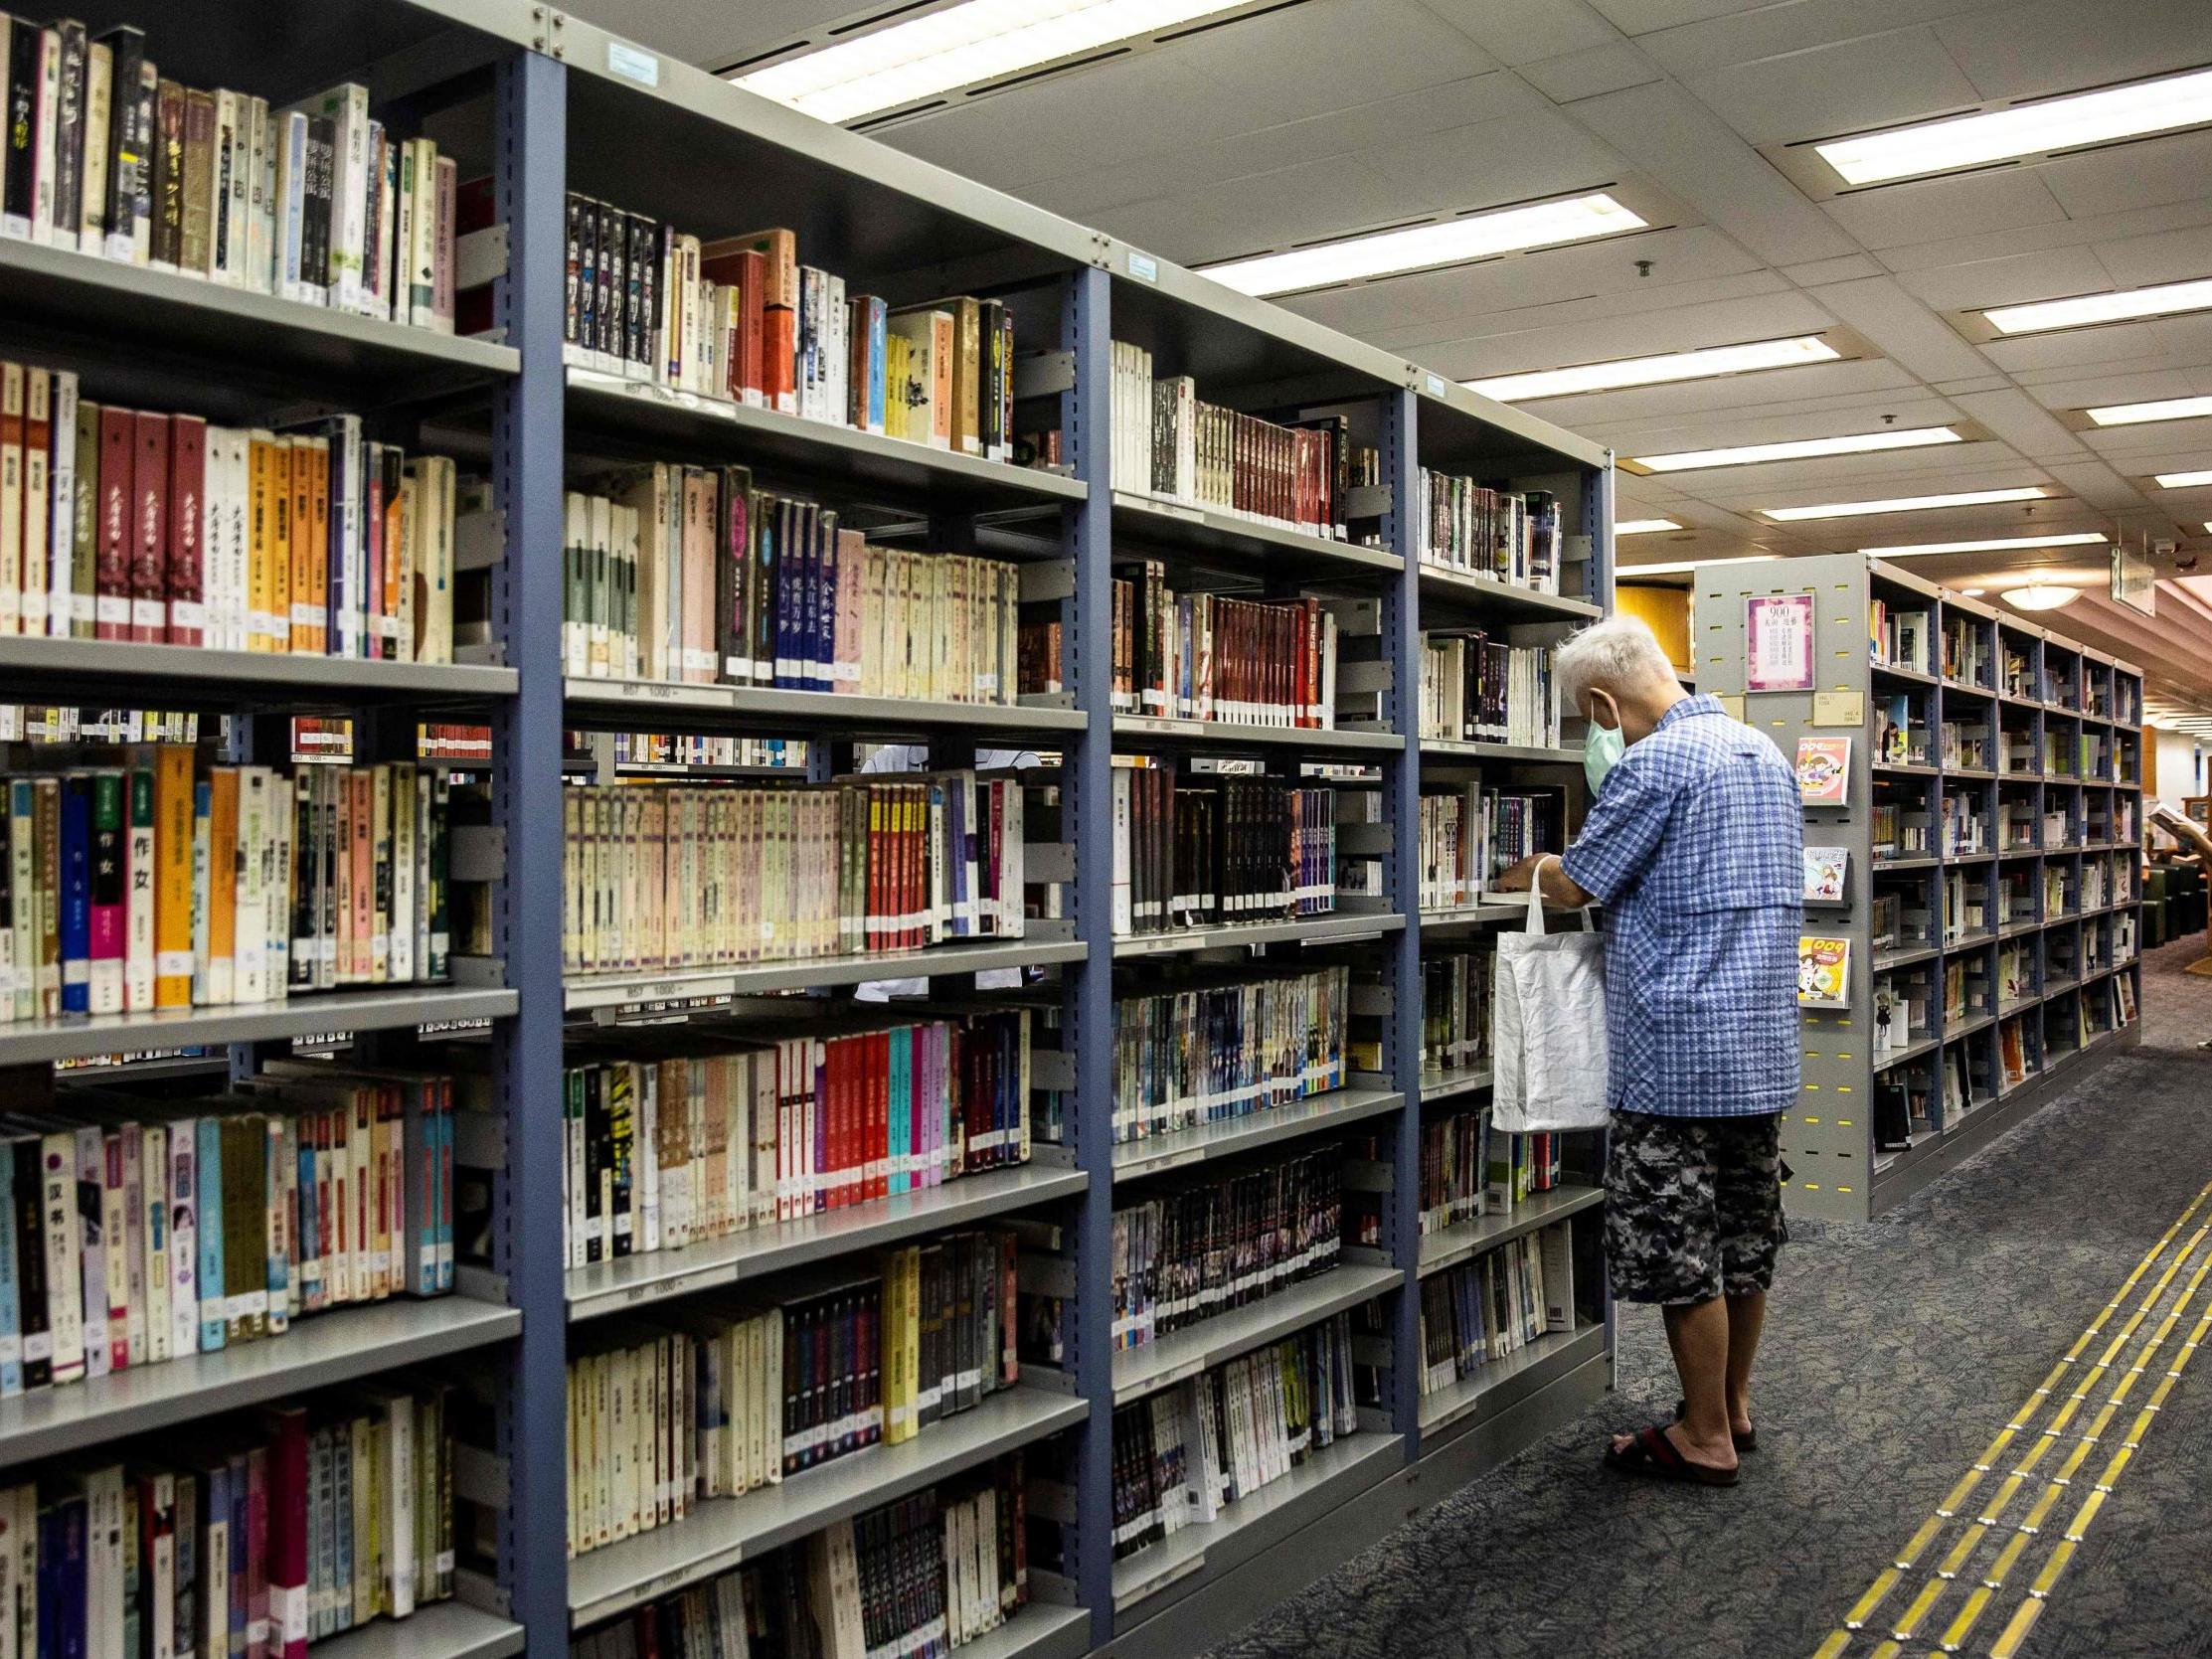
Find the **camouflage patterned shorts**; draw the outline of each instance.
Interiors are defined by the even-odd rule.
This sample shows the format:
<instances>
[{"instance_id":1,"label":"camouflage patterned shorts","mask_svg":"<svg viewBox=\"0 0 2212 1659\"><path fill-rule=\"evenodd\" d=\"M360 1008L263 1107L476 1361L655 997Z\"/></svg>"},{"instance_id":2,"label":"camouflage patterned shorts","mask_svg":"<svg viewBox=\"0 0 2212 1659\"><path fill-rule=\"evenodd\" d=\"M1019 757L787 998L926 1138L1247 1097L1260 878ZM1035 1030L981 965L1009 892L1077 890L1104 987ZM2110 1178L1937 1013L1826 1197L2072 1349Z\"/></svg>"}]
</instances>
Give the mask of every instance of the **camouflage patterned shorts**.
<instances>
[{"instance_id":1,"label":"camouflage patterned shorts","mask_svg":"<svg viewBox=\"0 0 2212 1659\"><path fill-rule=\"evenodd\" d=\"M1614 1113L1606 1180L1605 1233L1614 1294L1624 1301L1688 1304L1771 1286L1779 1248L1787 1236L1781 1205L1780 1114L1699 1118L1622 1111Z\"/></svg>"}]
</instances>

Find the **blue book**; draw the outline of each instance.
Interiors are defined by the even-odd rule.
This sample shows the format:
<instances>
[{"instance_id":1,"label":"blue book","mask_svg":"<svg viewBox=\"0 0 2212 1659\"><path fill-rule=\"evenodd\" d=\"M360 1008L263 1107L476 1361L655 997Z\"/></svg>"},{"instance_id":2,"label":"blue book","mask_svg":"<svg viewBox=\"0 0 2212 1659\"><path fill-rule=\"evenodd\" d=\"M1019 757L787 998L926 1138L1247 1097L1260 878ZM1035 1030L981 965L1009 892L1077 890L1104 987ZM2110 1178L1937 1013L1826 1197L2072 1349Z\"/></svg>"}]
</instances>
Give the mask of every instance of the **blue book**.
<instances>
[{"instance_id":1,"label":"blue book","mask_svg":"<svg viewBox=\"0 0 2212 1659\"><path fill-rule=\"evenodd\" d=\"M244 1659L249 1650L250 1478L248 1453L238 1452L229 1457L229 1652L233 1659Z\"/></svg>"},{"instance_id":2,"label":"blue book","mask_svg":"<svg viewBox=\"0 0 2212 1659\"><path fill-rule=\"evenodd\" d=\"M787 500L776 501L771 519L776 543L774 581L771 590L774 595L774 647L771 658L774 686L780 689L797 689L796 669L797 639L803 608L802 551L793 532L796 515L795 504Z\"/></svg>"},{"instance_id":3,"label":"blue book","mask_svg":"<svg viewBox=\"0 0 2212 1659\"><path fill-rule=\"evenodd\" d=\"M889 1034L887 1138L890 1157L888 1192L903 1193L911 1188L907 1155L911 1145L912 1099L910 1090L902 1084L902 1065L910 1066L914 1027L898 1027Z\"/></svg>"},{"instance_id":4,"label":"blue book","mask_svg":"<svg viewBox=\"0 0 2212 1659\"><path fill-rule=\"evenodd\" d=\"M62 1644L56 1659L85 1659L87 1651L87 1506L83 1496L71 1496L62 1503L61 1561L58 1568L57 1587L63 1601Z\"/></svg>"},{"instance_id":5,"label":"blue book","mask_svg":"<svg viewBox=\"0 0 2212 1659\"><path fill-rule=\"evenodd\" d=\"M295 1136L296 1144L298 1253L301 1266L301 1311L308 1311L323 1306L322 1218L318 1209L318 1196L315 1172L315 1150L312 1133L300 1133Z\"/></svg>"},{"instance_id":6,"label":"blue book","mask_svg":"<svg viewBox=\"0 0 2212 1659\"><path fill-rule=\"evenodd\" d=\"M220 1653L206 1639L211 1629L228 1623L232 1554L230 1540L232 1512L230 1467L223 1457L210 1454L197 1463L201 1502L197 1598L201 1611L200 1623L192 1631L199 1659L226 1659L228 1642ZM226 1609L219 1619L218 1607Z\"/></svg>"},{"instance_id":7,"label":"blue book","mask_svg":"<svg viewBox=\"0 0 2212 1659\"><path fill-rule=\"evenodd\" d=\"M437 1146L433 1169L438 1291L449 1291L454 1288L453 1192L452 1179L455 1144L455 1120L448 1100L443 1102L435 1115Z\"/></svg>"},{"instance_id":8,"label":"blue book","mask_svg":"<svg viewBox=\"0 0 2212 1659\"><path fill-rule=\"evenodd\" d=\"M838 586L837 530L835 513L823 512L816 517L816 590L815 625L808 665L808 689L824 692L835 691L837 590Z\"/></svg>"},{"instance_id":9,"label":"blue book","mask_svg":"<svg viewBox=\"0 0 2212 1659\"><path fill-rule=\"evenodd\" d=\"M92 780L88 774L70 773L61 778L60 813L62 867L61 878L60 940L63 970L62 1007L65 1013L88 1013L89 1003L91 798Z\"/></svg>"},{"instance_id":10,"label":"blue book","mask_svg":"<svg viewBox=\"0 0 2212 1659\"><path fill-rule=\"evenodd\" d=\"M15 1143L0 1140L0 1397L19 1395L23 1390L19 1309L21 1290L17 1261L17 1219L14 1186Z\"/></svg>"},{"instance_id":11,"label":"blue book","mask_svg":"<svg viewBox=\"0 0 2212 1659\"><path fill-rule=\"evenodd\" d=\"M863 331L866 344L866 422L869 432L883 435L887 426L887 306L884 300L875 296L862 296L854 305L863 313L855 326Z\"/></svg>"},{"instance_id":12,"label":"blue book","mask_svg":"<svg viewBox=\"0 0 2212 1659\"><path fill-rule=\"evenodd\" d=\"M227 1340L227 1316L222 1190L222 1119L208 1116L197 1121L198 1228L198 1283L201 1318L200 1350L207 1353L225 1348Z\"/></svg>"}]
</instances>

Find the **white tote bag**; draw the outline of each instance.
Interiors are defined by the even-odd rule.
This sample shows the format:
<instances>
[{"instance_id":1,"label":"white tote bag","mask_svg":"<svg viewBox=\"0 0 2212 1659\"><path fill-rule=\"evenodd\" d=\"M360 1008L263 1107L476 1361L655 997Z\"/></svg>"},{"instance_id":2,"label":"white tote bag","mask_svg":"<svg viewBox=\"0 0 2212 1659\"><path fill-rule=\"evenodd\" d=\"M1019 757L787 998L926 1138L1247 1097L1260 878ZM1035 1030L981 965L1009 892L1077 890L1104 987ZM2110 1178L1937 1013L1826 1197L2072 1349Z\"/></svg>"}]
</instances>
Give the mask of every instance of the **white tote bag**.
<instances>
[{"instance_id":1,"label":"white tote bag","mask_svg":"<svg viewBox=\"0 0 2212 1659\"><path fill-rule=\"evenodd\" d=\"M1540 890L1531 882L1526 930L1498 935L1494 978L1492 1126L1498 1131L1516 1133L1554 1132L1606 1128L1610 1122L1603 939L1594 929L1588 910L1583 911L1583 931L1546 935Z\"/></svg>"}]
</instances>

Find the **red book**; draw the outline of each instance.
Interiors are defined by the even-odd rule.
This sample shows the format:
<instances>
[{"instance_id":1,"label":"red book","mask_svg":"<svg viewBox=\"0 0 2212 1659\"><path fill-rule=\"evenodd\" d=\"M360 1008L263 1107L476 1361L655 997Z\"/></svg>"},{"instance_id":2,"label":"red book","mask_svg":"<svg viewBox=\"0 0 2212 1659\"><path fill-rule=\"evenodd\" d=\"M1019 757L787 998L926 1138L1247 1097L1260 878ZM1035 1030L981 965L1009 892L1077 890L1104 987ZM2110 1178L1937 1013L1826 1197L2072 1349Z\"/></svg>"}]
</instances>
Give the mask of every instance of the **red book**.
<instances>
[{"instance_id":1,"label":"red book","mask_svg":"<svg viewBox=\"0 0 2212 1659\"><path fill-rule=\"evenodd\" d=\"M871 1066L862 1081L861 1095L867 1124L865 1136L869 1171L866 1195L870 1200L884 1198L889 1192L888 1171L894 1149L890 1144L890 1127L887 1067ZM921 1047L921 1032L918 1028L911 1038L910 1075ZM888 1059L888 1040L886 1036L884 1046Z\"/></svg>"},{"instance_id":2,"label":"red book","mask_svg":"<svg viewBox=\"0 0 2212 1659\"><path fill-rule=\"evenodd\" d=\"M825 1045L823 1071L830 1117L831 1208L847 1208L861 1200L865 1157L859 1130L859 1115L855 1109L855 1076L853 1045L849 1040L836 1040Z\"/></svg>"},{"instance_id":3,"label":"red book","mask_svg":"<svg viewBox=\"0 0 2212 1659\"><path fill-rule=\"evenodd\" d=\"M139 642L165 642L168 622L166 569L168 556L170 417L157 413L135 413L131 485L132 522L129 532L129 587L131 603L128 639Z\"/></svg>"},{"instance_id":4,"label":"red book","mask_svg":"<svg viewBox=\"0 0 2212 1659\"><path fill-rule=\"evenodd\" d=\"M271 1408L264 1415L273 1436L266 1457L266 1497L251 1513L260 1517L265 1541L267 1616L269 1623L268 1653L275 1659L305 1659L308 1631L307 1564L308 1503L308 1465L306 1411L301 1406ZM252 1559L258 1562L265 1553L257 1540Z\"/></svg>"},{"instance_id":5,"label":"red book","mask_svg":"<svg viewBox=\"0 0 2212 1659\"><path fill-rule=\"evenodd\" d=\"M130 534L134 516L131 489L134 454L134 425L131 411L103 406L99 412L98 538L95 565L95 637L101 640L127 640L130 636Z\"/></svg>"},{"instance_id":6,"label":"red book","mask_svg":"<svg viewBox=\"0 0 2212 1659\"><path fill-rule=\"evenodd\" d=\"M197 647L203 642L203 495L205 484L206 421L199 416L179 415L172 417L167 552L167 626L170 643Z\"/></svg>"}]
</instances>

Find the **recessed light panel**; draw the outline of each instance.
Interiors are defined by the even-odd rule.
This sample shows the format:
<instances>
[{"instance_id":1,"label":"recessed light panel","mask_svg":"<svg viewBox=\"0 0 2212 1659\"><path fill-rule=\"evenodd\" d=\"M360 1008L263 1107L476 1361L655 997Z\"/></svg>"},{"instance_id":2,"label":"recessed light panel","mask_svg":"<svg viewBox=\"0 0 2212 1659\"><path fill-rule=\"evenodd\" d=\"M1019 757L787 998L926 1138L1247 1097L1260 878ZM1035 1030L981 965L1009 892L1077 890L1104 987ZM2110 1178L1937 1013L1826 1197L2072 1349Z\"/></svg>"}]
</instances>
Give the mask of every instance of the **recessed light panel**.
<instances>
[{"instance_id":1,"label":"recessed light panel","mask_svg":"<svg viewBox=\"0 0 2212 1659\"><path fill-rule=\"evenodd\" d=\"M2194 396L2092 408L2084 412L2096 425L2109 426L2174 420L2212 415L2212 396Z\"/></svg>"},{"instance_id":2,"label":"recessed light panel","mask_svg":"<svg viewBox=\"0 0 2212 1659\"><path fill-rule=\"evenodd\" d=\"M1663 518L1617 521L1615 526L1616 537L1656 533L1681 530L1682 526L1674 521Z\"/></svg>"},{"instance_id":3,"label":"recessed light panel","mask_svg":"<svg viewBox=\"0 0 2212 1659\"><path fill-rule=\"evenodd\" d=\"M1812 146L1849 185L1862 186L2091 146L2212 122L2212 71L2202 70L2101 90L2046 99L1998 110L1938 120Z\"/></svg>"},{"instance_id":4,"label":"recessed light panel","mask_svg":"<svg viewBox=\"0 0 2212 1659\"><path fill-rule=\"evenodd\" d=\"M1910 428L1635 457L1632 464L1652 472L1667 472L1904 449L1962 441L1948 425L1922 428Z\"/></svg>"},{"instance_id":5,"label":"recessed light panel","mask_svg":"<svg viewBox=\"0 0 2212 1659\"><path fill-rule=\"evenodd\" d=\"M1680 382L1836 360L1842 355L1816 335L1625 359L1463 382L1469 390L1505 403Z\"/></svg>"},{"instance_id":6,"label":"recessed light panel","mask_svg":"<svg viewBox=\"0 0 2212 1659\"><path fill-rule=\"evenodd\" d=\"M2159 488L2176 489L2212 485L2212 469L2203 469L2160 474L2154 476L2154 481Z\"/></svg>"},{"instance_id":7,"label":"recessed light panel","mask_svg":"<svg viewBox=\"0 0 2212 1659\"><path fill-rule=\"evenodd\" d=\"M1957 553L2000 552L2051 547L2085 546L2107 543L2108 537L2103 532L2080 532L2005 538L1985 538L1917 544L1865 547L1857 550L1865 555L1889 559Z\"/></svg>"},{"instance_id":8,"label":"recessed light panel","mask_svg":"<svg viewBox=\"0 0 2212 1659\"><path fill-rule=\"evenodd\" d=\"M2020 487L1902 498L1892 498L1760 510L1761 516L1779 522L1794 522L1956 507L2019 502L2047 498L2050 492L2041 486Z\"/></svg>"},{"instance_id":9,"label":"recessed light panel","mask_svg":"<svg viewBox=\"0 0 2212 1659\"><path fill-rule=\"evenodd\" d=\"M1507 253L1613 236L1645 228L1647 222L1603 191L1568 199L1464 217L1203 267L1203 274L1245 293L1260 296L1298 291L1491 257Z\"/></svg>"},{"instance_id":10,"label":"recessed light panel","mask_svg":"<svg viewBox=\"0 0 2212 1659\"><path fill-rule=\"evenodd\" d=\"M2212 278L2128 290L1987 309L1982 313L1993 328L2007 336L2066 329L2212 309Z\"/></svg>"}]
</instances>

